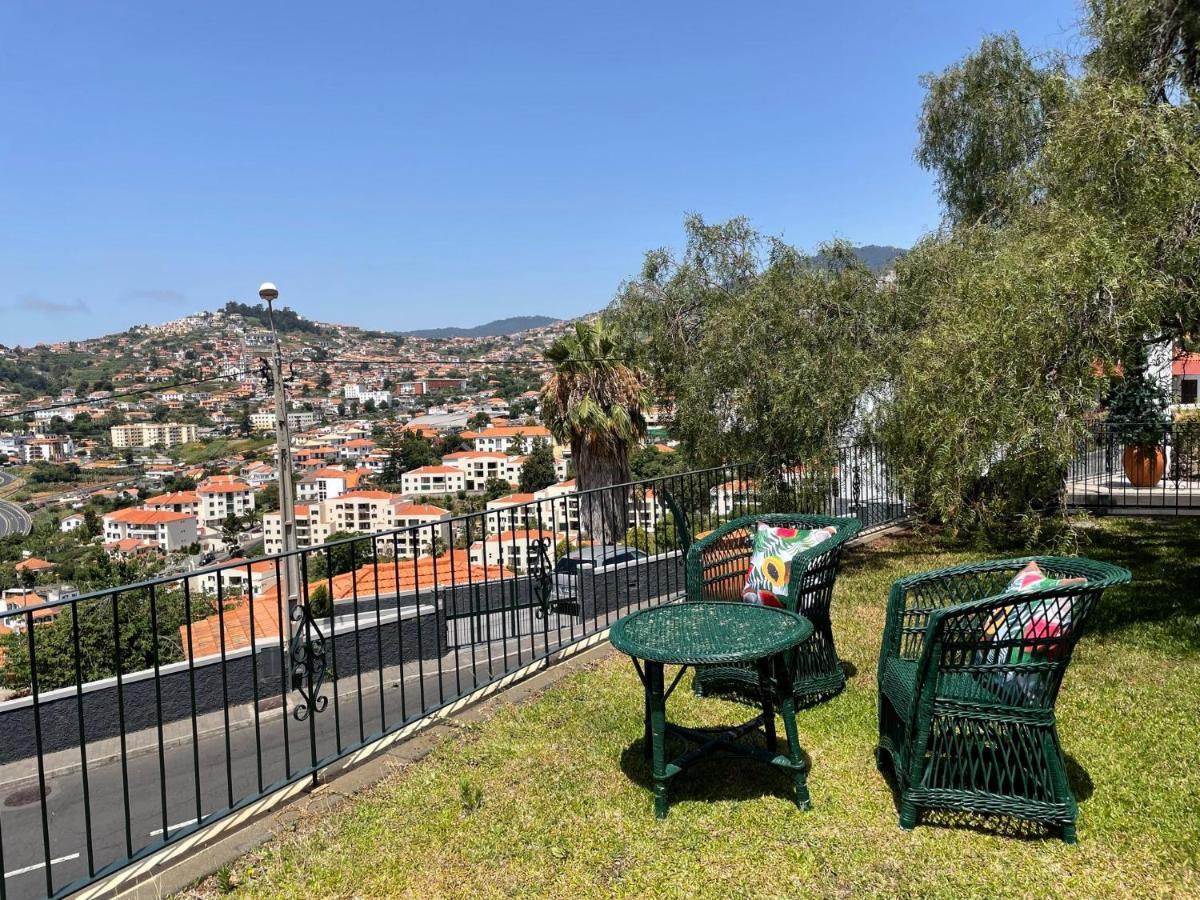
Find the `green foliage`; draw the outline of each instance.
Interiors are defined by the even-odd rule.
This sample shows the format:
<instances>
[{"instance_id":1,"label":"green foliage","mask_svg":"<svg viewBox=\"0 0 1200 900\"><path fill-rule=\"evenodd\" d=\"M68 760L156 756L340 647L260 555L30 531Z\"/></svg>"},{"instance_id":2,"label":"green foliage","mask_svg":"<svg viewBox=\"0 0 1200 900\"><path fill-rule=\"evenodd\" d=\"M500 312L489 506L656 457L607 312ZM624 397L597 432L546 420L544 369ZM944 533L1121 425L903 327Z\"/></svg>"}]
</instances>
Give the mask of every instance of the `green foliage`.
<instances>
[{"instance_id":1,"label":"green foliage","mask_svg":"<svg viewBox=\"0 0 1200 900\"><path fill-rule=\"evenodd\" d=\"M466 423L469 430L481 430L487 428L491 421L490 416L483 412L478 412L471 416Z\"/></svg>"},{"instance_id":2,"label":"green foliage","mask_svg":"<svg viewBox=\"0 0 1200 900\"><path fill-rule=\"evenodd\" d=\"M460 803L463 816L468 816L479 810L483 803L483 791L481 786L465 778L460 781Z\"/></svg>"},{"instance_id":3,"label":"green foliage","mask_svg":"<svg viewBox=\"0 0 1200 900\"><path fill-rule=\"evenodd\" d=\"M159 590L155 597L155 611L158 625L157 638L151 626L150 600L145 590L121 593L116 600L102 599L78 603L80 662L84 682L114 676L119 658L122 672L128 673L152 667L157 656L160 665L183 660L179 628L187 621L182 591ZM74 632L70 607L52 621L35 626L39 692L75 684ZM5 687L22 694L29 693L31 682L27 637L21 632L0 636L0 647L4 652L5 664L0 676ZM192 597L192 620L197 620L213 613L214 609ZM119 640L114 653L114 604L116 609Z\"/></svg>"},{"instance_id":4,"label":"green foliage","mask_svg":"<svg viewBox=\"0 0 1200 900\"><path fill-rule=\"evenodd\" d=\"M307 577L310 582L318 582L350 571L372 561L372 554L370 541L360 539L314 550L307 557ZM362 537L351 532L337 531L329 536L326 543L331 544L350 538Z\"/></svg>"},{"instance_id":5,"label":"green foliage","mask_svg":"<svg viewBox=\"0 0 1200 900\"><path fill-rule=\"evenodd\" d=\"M920 311L920 322L896 369L893 400L882 416L881 430L891 449L893 467L911 498L934 518L988 532L999 519L1046 539L1045 514L1061 512L1061 478L1088 415L1105 388L1100 365L1130 358L1132 347L1196 330L1200 305L1200 108L1147 103L1139 86L1087 79L1075 85L1041 152L1024 177L1039 186L1040 200L1015 208L1002 228L971 223L925 240L897 267L899 286L909 308Z\"/></svg>"},{"instance_id":6,"label":"green foliage","mask_svg":"<svg viewBox=\"0 0 1200 900\"><path fill-rule=\"evenodd\" d=\"M1188 97L1195 103L1200 91L1200 6L1186 0L1088 0L1089 14L1086 27L1095 43L1086 61L1095 73L1109 79L1133 82L1141 86L1152 102L1165 102L1174 96Z\"/></svg>"},{"instance_id":7,"label":"green foliage","mask_svg":"<svg viewBox=\"0 0 1200 900\"><path fill-rule=\"evenodd\" d=\"M1040 69L1025 51L1015 34L986 36L977 50L939 75L923 75L922 82L927 91L919 124L919 144L915 153L918 163L937 174L940 196L952 223L999 222L1007 220L1012 204L1028 200L1027 184L1017 177L1036 158L1046 140L1050 121L1067 100L1069 82L1061 60Z\"/></svg>"},{"instance_id":8,"label":"green foliage","mask_svg":"<svg viewBox=\"0 0 1200 900\"><path fill-rule=\"evenodd\" d=\"M316 323L306 320L289 307L274 308L273 315L276 330L280 333L295 332L316 333L321 330ZM227 314L238 314L249 320L256 322L263 328L269 327L268 309L263 303L251 305L230 301L225 304L223 311Z\"/></svg>"},{"instance_id":9,"label":"green foliage","mask_svg":"<svg viewBox=\"0 0 1200 900\"><path fill-rule=\"evenodd\" d=\"M437 463L439 458L431 441L415 430L407 429L402 432L398 445L398 452L402 472L406 472L419 467Z\"/></svg>"},{"instance_id":10,"label":"green foliage","mask_svg":"<svg viewBox=\"0 0 1200 900\"><path fill-rule=\"evenodd\" d=\"M333 612L333 605L330 593L326 584L320 584L309 591L308 598L309 607L313 616L319 618L329 617Z\"/></svg>"},{"instance_id":11,"label":"green foliage","mask_svg":"<svg viewBox=\"0 0 1200 900\"><path fill-rule=\"evenodd\" d=\"M692 216L686 222L688 245L679 259L662 250L648 253L641 277L624 286L614 311L654 378L660 394L675 398L672 431L680 440L688 462L706 465L748 460L763 472L778 472L782 467L832 452L865 396L879 387L909 317L902 298L877 284L876 275L858 261L848 244L828 244L819 258L810 258L776 239L766 239L741 218L713 226Z\"/></svg>"},{"instance_id":12,"label":"green foliage","mask_svg":"<svg viewBox=\"0 0 1200 900\"><path fill-rule=\"evenodd\" d=\"M1163 442L1165 431L1164 426L1171 421L1169 409L1170 398L1165 388L1147 372L1144 355L1140 355L1121 378L1115 380L1109 395L1107 421L1115 438L1125 445L1155 446Z\"/></svg>"},{"instance_id":13,"label":"green foliage","mask_svg":"<svg viewBox=\"0 0 1200 900\"><path fill-rule=\"evenodd\" d=\"M493 477L486 480L484 488L484 499L487 501L494 500L500 497L508 495L512 492L512 485L507 481L500 478Z\"/></svg>"},{"instance_id":14,"label":"green foliage","mask_svg":"<svg viewBox=\"0 0 1200 900\"><path fill-rule=\"evenodd\" d=\"M79 480L80 472L80 467L76 463L55 464L40 462L33 464L25 476L25 480L30 483L35 484L71 483Z\"/></svg>"},{"instance_id":15,"label":"green foliage","mask_svg":"<svg viewBox=\"0 0 1200 900\"><path fill-rule=\"evenodd\" d=\"M650 480L678 473L687 470L687 465L681 454L673 452L663 452L654 447L640 447L632 453L630 459L630 468L632 477L639 481Z\"/></svg>"},{"instance_id":16,"label":"green foliage","mask_svg":"<svg viewBox=\"0 0 1200 900\"><path fill-rule=\"evenodd\" d=\"M279 510L279 487L277 481L273 481L264 485L255 495L255 511L260 517L262 513Z\"/></svg>"},{"instance_id":17,"label":"green foliage","mask_svg":"<svg viewBox=\"0 0 1200 900\"><path fill-rule=\"evenodd\" d=\"M527 493L534 493L557 482L553 452L550 443L541 439L535 439L521 467L519 475L519 491Z\"/></svg>"},{"instance_id":18,"label":"green foliage","mask_svg":"<svg viewBox=\"0 0 1200 900\"><path fill-rule=\"evenodd\" d=\"M629 454L646 430L645 413L649 400L642 375L620 357L620 330L602 320L577 322L574 329L545 350L546 359L554 365L554 372L542 390L542 418L558 442L570 445L580 491L629 482ZM619 500L611 491L584 497L580 508L590 534L608 544L624 531L624 517Z\"/></svg>"},{"instance_id":19,"label":"green foliage","mask_svg":"<svg viewBox=\"0 0 1200 900\"><path fill-rule=\"evenodd\" d=\"M222 539L228 547L233 547L237 545L239 537L242 531L242 521L238 516L231 512L222 520L221 527Z\"/></svg>"}]
</instances>

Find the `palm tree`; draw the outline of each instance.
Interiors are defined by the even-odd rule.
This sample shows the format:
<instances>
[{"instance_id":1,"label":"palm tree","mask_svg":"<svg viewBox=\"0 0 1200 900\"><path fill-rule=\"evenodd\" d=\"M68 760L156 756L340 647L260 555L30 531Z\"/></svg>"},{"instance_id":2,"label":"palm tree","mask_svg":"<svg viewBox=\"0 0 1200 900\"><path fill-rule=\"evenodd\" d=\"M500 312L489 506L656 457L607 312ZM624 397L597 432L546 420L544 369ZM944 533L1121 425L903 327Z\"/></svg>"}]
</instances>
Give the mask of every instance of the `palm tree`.
<instances>
[{"instance_id":1,"label":"palm tree","mask_svg":"<svg viewBox=\"0 0 1200 900\"><path fill-rule=\"evenodd\" d=\"M545 351L545 357L554 364L554 373L541 391L543 421L559 443L570 445L577 480L582 519L592 537L608 544L615 543L626 530L624 491L595 490L630 482L629 454L646 430L645 411L649 401L641 373L620 361L617 333L601 319L594 322L576 322L575 330L559 339Z\"/></svg>"}]
</instances>

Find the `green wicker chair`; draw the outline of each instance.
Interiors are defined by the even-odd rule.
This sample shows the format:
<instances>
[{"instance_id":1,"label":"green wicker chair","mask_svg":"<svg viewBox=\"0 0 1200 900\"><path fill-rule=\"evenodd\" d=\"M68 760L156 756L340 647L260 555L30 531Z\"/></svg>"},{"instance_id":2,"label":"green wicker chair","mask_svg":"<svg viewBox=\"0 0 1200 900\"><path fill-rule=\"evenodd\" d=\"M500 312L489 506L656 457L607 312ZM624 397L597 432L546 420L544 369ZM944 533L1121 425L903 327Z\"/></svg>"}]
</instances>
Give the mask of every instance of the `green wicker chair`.
<instances>
[{"instance_id":1,"label":"green wicker chair","mask_svg":"<svg viewBox=\"0 0 1200 900\"><path fill-rule=\"evenodd\" d=\"M1065 671L1088 614L1108 587L1129 582L1130 572L1114 565L1080 558L1029 557L954 566L897 580L891 590L878 669L879 743L875 756L882 772L885 752L890 757L900 795L900 827L914 828L923 809L1005 816L1061 828L1064 842L1075 843L1077 806L1069 785L1053 711ZM1013 575L1034 560L1049 578L1084 578L1081 582L1025 593L1004 593ZM997 621L1013 623L997 634Z\"/></svg>"},{"instance_id":2,"label":"green wicker chair","mask_svg":"<svg viewBox=\"0 0 1200 900\"><path fill-rule=\"evenodd\" d=\"M843 545L862 528L856 518L784 513L769 513L749 516L733 520L696 541L688 551L686 571L687 599L740 601L753 550L754 537L759 523L807 529L829 527L838 529L830 539L797 555L792 561L788 593L789 609L806 617L814 626L813 636L794 651L794 689L797 705L810 705L840 692L846 681L835 647L830 618L830 603ZM752 666L697 667L693 687L699 696L716 694L758 698L758 674Z\"/></svg>"}]
</instances>

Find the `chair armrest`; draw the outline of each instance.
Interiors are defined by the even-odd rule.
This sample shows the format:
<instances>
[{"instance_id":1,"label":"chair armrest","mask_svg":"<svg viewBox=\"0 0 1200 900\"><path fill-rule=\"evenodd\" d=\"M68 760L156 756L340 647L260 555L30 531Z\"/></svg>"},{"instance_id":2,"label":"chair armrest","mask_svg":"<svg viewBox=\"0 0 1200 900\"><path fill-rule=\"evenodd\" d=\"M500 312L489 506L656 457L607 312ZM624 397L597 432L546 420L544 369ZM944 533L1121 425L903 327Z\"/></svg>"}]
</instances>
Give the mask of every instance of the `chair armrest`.
<instances>
[{"instance_id":1,"label":"chair armrest","mask_svg":"<svg viewBox=\"0 0 1200 900\"><path fill-rule=\"evenodd\" d=\"M754 517L744 517L725 524L694 542L688 550L686 565L686 592L688 600L723 599L740 599L741 588L752 551ZM737 579L736 591L729 587Z\"/></svg>"},{"instance_id":2,"label":"chair armrest","mask_svg":"<svg viewBox=\"0 0 1200 900\"><path fill-rule=\"evenodd\" d=\"M1024 565L1027 559L1016 559L963 564L919 573L900 579L893 584L889 594L879 664L880 679L887 659L898 657L911 660L920 659L931 634L931 627L934 611L951 609L1001 593L1014 573Z\"/></svg>"}]
</instances>

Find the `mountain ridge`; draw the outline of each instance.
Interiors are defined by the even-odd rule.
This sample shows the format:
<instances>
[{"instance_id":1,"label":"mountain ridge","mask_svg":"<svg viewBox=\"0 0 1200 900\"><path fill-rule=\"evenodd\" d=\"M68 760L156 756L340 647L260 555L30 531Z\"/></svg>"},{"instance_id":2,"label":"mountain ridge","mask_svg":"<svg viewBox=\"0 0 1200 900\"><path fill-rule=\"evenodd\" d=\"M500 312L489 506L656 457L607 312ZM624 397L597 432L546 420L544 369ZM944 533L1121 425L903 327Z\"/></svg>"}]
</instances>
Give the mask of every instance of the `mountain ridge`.
<instances>
[{"instance_id":1,"label":"mountain ridge","mask_svg":"<svg viewBox=\"0 0 1200 900\"><path fill-rule=\"evenodd\" d=\"M435 339L445 339L459 337L474 338L506 336L533 329L547 326L562 320L551 317L535 315L536 316L516 316L499 319L469 328L453 326L427 329L421 329L392 333L408 337Z\"/></svg>"}]
</instances>

